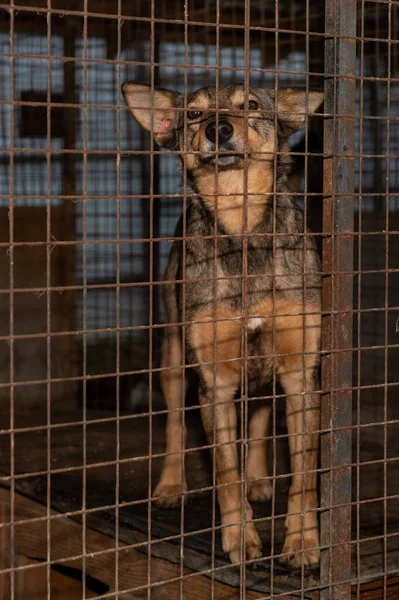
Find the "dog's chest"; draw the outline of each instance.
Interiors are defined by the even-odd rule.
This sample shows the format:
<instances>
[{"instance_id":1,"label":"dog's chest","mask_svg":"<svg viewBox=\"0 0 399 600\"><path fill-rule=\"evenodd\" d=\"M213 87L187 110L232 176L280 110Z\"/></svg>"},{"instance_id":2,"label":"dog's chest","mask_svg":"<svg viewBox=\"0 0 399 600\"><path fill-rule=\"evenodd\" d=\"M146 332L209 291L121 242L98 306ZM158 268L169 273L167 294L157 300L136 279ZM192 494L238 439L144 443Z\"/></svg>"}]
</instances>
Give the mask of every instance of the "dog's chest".
<instances>
[{"instance_id":1,"label":"dog's chest","mask_svg":"<svg viewBox=\"0 0 399 600\"><path fill-rule=\"evenodd\" d=\"M314 270L315 265L309 263L304 267L305 255L301 236L297 236L292 225L294 210L279 211L275 229L266 214L261 226L246 236L228 236L220 232L215 238L214 222L194 207L188 223L187 234L185 268L180 277L185 281L185 301L187 309L194 313L198 310L204 310L213 302L222 303L240 311L244 303L249 308L253 308L264 298L272 295L276 292L295 299L300 296L303 288L303 272L310 273Z\"/></svg>"},{"instance_id":2,"label":"dog's chest","mask_svg":"<svg viewBox=\"0 0 399 600\"><path fill-rule=\"evenodd\" d=\"M256 246L252 244L250 238L246 240L238 238L226 238L219 241L217 248L217 258L221 268L227 276L234 277L246 274L250 276L265 274L272 271L273 256L272 247L266 243Z\"/></svg>"},{"instance_id":3,"label":"dog's chest","mask_svg":"<svg viewBox=\"0 0 399 600\"><path fill-rule=\"evenodd\" d=\"M226 302L238 308L241 305L244 295L250 305L258 301L258 297L270 293L273 288L273 280L276 269L280 262L279 253L273 255L273 248L261 247L256 248L249 244L242 244L242 240L225 240L218 240L217 245L210 243L205 252L200 253L200 251L192 253L192 267L187 269L186 276L188 280L201 279L201 284L195 287L193 291L193 300L196 301L200 297L209 301L213 299Z\"/></svg>"}]
</instances>

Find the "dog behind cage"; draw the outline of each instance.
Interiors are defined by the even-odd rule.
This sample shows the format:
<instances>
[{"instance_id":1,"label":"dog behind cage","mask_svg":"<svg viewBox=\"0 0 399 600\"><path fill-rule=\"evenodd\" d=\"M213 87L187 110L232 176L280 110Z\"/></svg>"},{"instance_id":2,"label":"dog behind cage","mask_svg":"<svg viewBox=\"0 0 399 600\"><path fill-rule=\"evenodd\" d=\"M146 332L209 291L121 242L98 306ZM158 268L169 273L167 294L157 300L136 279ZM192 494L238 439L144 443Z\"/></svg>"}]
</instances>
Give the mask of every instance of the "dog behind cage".
<instances>
[{"instance_id":1,"label":"dog behind cage","mask_svg":"<svg viewBox=\"0 0 399 600\"><path fill-rule=\"evenodd\" d=\"M0 459L1 465L0 598L215 598L395 598L397 594L397 421L395 397L397 382L397 197L398 21L396 3L335 1L262 3L243 1L98 3L31 2L21 5L11 2L0 11L0 198L2 217L0 221Z\"/></svg>"},{"instance_id":2,"label":"dog behind cage","mask_svg":"<svg viewBox=\"0 0 399 600\"><path fill-rule=\"evenodd\" d=\"M165 275L164 307L167 321L176 324L186 319L185 357L182 351L181 332L175 324L166 329L163 352L161 382L168 410L166 459L160 481L154 493L160 505L171 506L178 504L186 489L180 453L186 438L181 410L184 400L183 365L186 359L197 366L202 421L210 444L215 448L215 464L219 506L221 512L223 549L234 563L246 557L251 560L261 558L261 542L252 522L252 511L247 500L242 498L236 446L237 419L234 399L243 369L247 372L249 392L256 395L257 389L277 375L287 395L286 404L288 432L296 437L290 441L292 477L282 561L294 565L317 565L319 560L316 478L320 410L316 379L320 341L320 266L314 241L304 226L303 217L286 191L289 172L288 139L323 102L323 94L292 89L271 90L229 86L219 89L206 87L189 96L185 107L183 95L127 82L122 88L126 102L139 123L153 134L157 144L179 150L187 179L194 194L186 216L186 239L182 242L173 245ZM269 407L255 412L249 425L248 500L270 500L272 489L266 466L266 445L260 440L268 435ZM243 513L246 521L243 549L240 519ZM243 331L248 362L243 364ZM178 107L188 108L179 114Z\"/></svg>"}]
</instances>

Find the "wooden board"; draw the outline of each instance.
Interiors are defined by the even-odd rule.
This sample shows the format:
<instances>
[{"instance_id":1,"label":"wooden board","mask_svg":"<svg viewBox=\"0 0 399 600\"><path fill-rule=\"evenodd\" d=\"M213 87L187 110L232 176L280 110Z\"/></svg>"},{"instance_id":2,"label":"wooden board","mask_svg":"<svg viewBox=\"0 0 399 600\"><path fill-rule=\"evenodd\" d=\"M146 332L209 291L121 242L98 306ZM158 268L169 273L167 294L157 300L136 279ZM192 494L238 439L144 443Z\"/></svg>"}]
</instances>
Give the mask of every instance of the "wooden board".
<instances>
[{"instance_id":1,"label":"wooden board","mask_svg":"<svg viewBox=\"0 0 399 600\"><path fill-rule=\"evenodd\" d=\"M14 341L14 381L20 384L14 388L14 408L19 412L34 408L37 412L40 406L45 415L47 396L47 383L34 383L58 378L76 377L77 367L74 355L77 339L73 336L52 336L48 349L47 332L53 333L76 331L73 308L76 301L75 292L47 292L48 283L47 273L50 277L50 287L71 285L70 274L66 267L72 247L59 245L46 247L48 226L50 242L62 242L74 238L74 232L66 230L61 206L52 206L48 212L46 206L16 206L13 211L13 240L17 245L13 247L13 295L10 294L10 247L6 245L10 242L9 207L0 207L0 243L5 245L0 246L0 336L10 336L10 302L13 301L14 335L18 336ZM0 413L10 413L10 387L6 385L10 380L10 356L9 341L4 339L0 341L0 385ZM76 395L76 382L64 382L51 384L51 402L71 401ZM51 361L47 360L50 349ZM51 310L50 320L48 313L49 306Z\"/></svg>"},{"instance_id":2,"label":"wooden board","mask_svg":"<svg viewBox=\"0 0 399 600\"><path fill-rule=\"evenodd\" d=\"M116 461L117 443L115 422L101 423L89 421L86 426L86 474L83 487L83 425L67 425L52 430L50 435L51 497L52 508L63 514L74 512L72 518L80 523L82 519L82 491L85 486L85 504L89 512L84 516L87 526L110 536L115 536ZM151 551L153 556L180 565L182 551L184 567L209 574L212 568L216 568L214 577L217 581L234 586L240 586L240 572L226 560L220 544L220 531L212 538L212 524L220 525L219 514L212 511L212 492L195 492L212 485L208 450L195 450L187 455L188 480L192 493L184 510L184 543L180 545L182 516L180 510L159 510L151 505ZM149 422L147 417L136 417L119 421L119 538L122 543L133 545L144 555L148 552L148 541L149 480L154 483L158 479L162 462L161 456L148 461ZM45 504L48 495L47 462L47 431L14 434L15 472L21 474L34 473L38 475L16 479L16 489L30 498ZM271 543L271 503L254 507L264 545L265 557L281 552L283 542L285 505L289 479L285 478L278 481L275 526L275 536L273 549ZM274 591L287 592L301 589L301 575L281 566L276 558L273 562ZM246 576L248 588L268 594L270 586L270 561L266 559L259 572L248 571ZM164 444L164 416L153 416L153 455L162 455ZM198 426L198 414L193 414L187 418L192 447L205 445ZM0 437L1 471L6 472L9 468L9 438L5 435ZM306 587L313 587L318 583L314 574L307 574L304 580ZM54 415L54 420L62 421L62 415Z\"/></svg>"},{"instance_id":3,"label":"wooden board","mask_svg":"<svg viewBox=\"0 0 399 600\"><path fill-rule=\"evenodd\" d=\"M81 559L71 558L82 553L82 528L75 522L52 510L49 514L45 507L16 493L13 501L15 522L29 522L30 526L18 527L15 538L14 585L16 600L42 600L48 593L49 585L52 600L81 600L83 583ZM241 590L215 582L186 568L181 570L179 566L164 560L152 558L150 570L145 554L133 550L120 543L118 557L118 591L124 600L145 598L149 571L154 582L151 595L155 600L164 598L179 599L181 589L185 600L200 600L212 597L212 584L214 597L220 600L239 600ZM85 565L86 575L85 598L93 598L114 592L116 579L115 540L88 528L86 535L86 555L90 556ZM359 591L361 600L395 600L399 594L399 578L391 578L386 581L380 580L361 585ZM10 528L2 526L0 540L0 569L10 568L9 554ZM9 491L0 488L0 513L3 524L9 522L11 499ZM10 596L10 574L0 574L0 600L8 600ZM51 519L50 552L49 557L46 528L43 524L49 515ZM246 600L265 599L263 594L247 591ZM357 586L353 586L352 599L359 598ZM123 594L124 589L142 590ZM294 600L294 596L283 595L288 600ZM318 595L314 592L311 599L318 600ZM34 551L36 558L29 558Z\"/></svg>"},{"instance_id":4,"label":"wooden board","mask_svg":"<svg viewBox=\"0 0 399 600\"><path fill-rule=\"evenodd\" d=\"M113 538L118 527L120 544L129 546L147 560L150 536L152 559L163 560L179 569L184 567L208 577L213 569L215 581L237 587L240 583L240 572L228 563L221 548L219 530L212 536L212 526L220 524L218 512L213 513L212 480L208 451L197 449L205 445L197 411L190 411L187 415L190 451L187 456L187 474L190 493L188 503L184 510L158 510L148 499L160 472L164 442L164 414L152 416L152 447L149 446L149 417L122 415L117 439L117 426L110 413L89 414L85 427L80 413L52 413L52 421L58 425L49 432L50 457L47 456L48 441L46 429L32 432L16 431L14 435L14 465L16 491L45 506L49 497L53 508L68 522L73 519L80 532L82 521L89 529ZM289 478L284 475L288 470L287 440L283 437L276 443L276 495L274 509L274 539L271 543L272 503L254 505L254 515L262 538L265 558L273 554L274 560L265 560L260 571L246 571L247 588L267 595L270 590L270 575L272 569L274 593L317 588L317 573L307 573L302 582L300 574L279 566L278 555L282 548L284 532L284 519ZM359 541L353 545L354 567L358 551L360 556L362 580L367 582L383 574L384 502L372 500L381 497L381 463L363 465L360 469L360 498L364 504L359 505ZM399 535L398 503L393 499L388 503L387 522L387 573L399 569ZM0 438L0 469L5 474L10 473L10 435L4 431ZM372 430L366 444L363 431L361 460L368 461L380 454L380 442L373 443ZM396 462L388 463L389 495L399 494L399 482L396 476ZM22 428L23 423L40 425L40 421L27 414L18 416L18 426ZM58 543L53 545L56 561L66 556ZM357 511L354 510L354 540L356 540ZM277 433L283 435L285 431L278 418ZM391 451L395 453L395 438L391 436ZM8 486L9 480L4 476L1 485ZM46 521L41 521L41 528L46 532ZM20 530L25 531L30 528L26 523ZM104 423L98 417L109 417ZM120 503L115 510L116 498ZM86 469L81 468L85 459ZM52 474L48 478L48 466Z\"/></svg>"},{"instance_id":5,"label":"wooden board","mask_svg":"<svg viewBox=\"0 0 399 600\"><path fill-rule=\"evenodd\" d=\"M42 597L48 593L44 574L47 570L47 565L42 564L49 558L50 565L62 567L64 571L82 572L84 567L88 586L98 590L96 595L89 591L86 597L119 591L118 597L127 600L136 600L147 597L147 587L151 585L151 597L155 600L166 598L176 600L183 597L188 600L202 600L211 597L212 586L217 600L240 600L240 589L214 582L210 578L166 560L152 557L150 567L147 555L119 542L117 553L115 549L115 539L87 528L85 535L85 553L82 544L82 526L54 510L47 512L45 507L16 493L13 501L15 529L14 540L17 557L30 557L26 560L18 559L14 575L18 591L17 600L27 600L27 580L35 581L34 589L30 588L30 599ZM10 562L5 559L9 554L10 529L2 527L3 534L1 542L2 554L2 568L10 568ZM0 489L0 507L3 514L10 511L11 495L7 490ZM6 573L0 579L0 600L9 600L9 584ZM70 600L77 586L69 582L68 594L60 597ZM264 596L259 593L248 591L246 595L247 600L254 600ZM65 574L61 580L66 586L67 580ZM49 535L47 531L47 521L51 524ZM86 554L84 566L82 554ZM56 577L52 571L51 577Z\"/></svg>"}]
</instances>

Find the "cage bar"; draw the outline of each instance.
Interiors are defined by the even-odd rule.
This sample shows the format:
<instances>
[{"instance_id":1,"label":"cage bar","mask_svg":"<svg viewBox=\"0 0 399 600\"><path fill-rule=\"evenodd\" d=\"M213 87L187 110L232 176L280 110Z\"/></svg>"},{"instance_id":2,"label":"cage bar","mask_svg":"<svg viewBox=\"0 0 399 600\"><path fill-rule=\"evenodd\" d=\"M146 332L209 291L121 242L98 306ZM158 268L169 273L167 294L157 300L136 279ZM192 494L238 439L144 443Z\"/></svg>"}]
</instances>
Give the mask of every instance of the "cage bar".
<instances>
[{"instance_id":1,"label":"cage bar","mask_svg":"<svg viewBox=\"0 0 399 600\"><path fill-rule=\"evenodd\" d=\"M174 2L136 0L15 0L0 3L0 600L29 600L33 598L150 600L354 600L399 598L399 406L398 402L399 224L399 3L392 0L277 0L178 0ZM216 83L218 96L227 84L244 83L245 89L297 87L325 92L324 112L306 118L305 126L291 137L290 194L302 209L306 224L323 246L323 323L321 400L321 506L311 510L321 516L321 570L302 564L296 570L282 564L290 471L288 445L304 434L287 431L284 413L285 395L276 378L260 396L250 395L249 329L243 319L243 376L234 401L242 422L235 442L244 459L239 468L242 499L251 484L247 479L251 409L266 399L272 407L272 429L259 440L267 445L272 499L253 503L254 520L263 545L263 555L250 561L242 550L238 567L223 554L216 477L212 470L212 446L204 435L195 390L189 389L186 406L178 409L189 436L182 436L177 458L185 467L188 485L177 508L168 512L155 507L155 491L166 452L164 442L167 413L161 394L161 339L167 328L161 297L165 285L162 276L172 242L182 243L183 253L179 283L187 297L187 215L177 235L174 227L193 197L186 174L177 173L178 150L161 148L130 118L119 85L129 79L181 92L185 140L189 139L188 99L192 91ZM207 239L216 261L227 239L243 238L246 250L259 233L229 235L215 229ZM242 282L243 317L253 282L244 250L242 267L229 283ZM201 281L215 290L224 278L210 271ZM182 306L183 356L191 326ZM245 538L246 503L242 501L242 542ZM290 348L278 355L273 348L273 361L291 356ZM280 206L277 190L273 197L275 218ZM280 243L274 224L271 234L274 247ZM305 243L309 233L305 226L297 238ZM274 157L274 176L284 153ZM187 375L200 363L182 366ZM218 304L213 300L213 330ZM300 552L305 553L303 525Z\"/></svg>"},{"instance_id":2,"label":"cage bar","mask_svg":"<svg viewBox=\"0 0 399 600\"><path fill-rule=\"evenodd\" d=\"M326 0L325 76L324 172L323 269L327 274L323 280L323 349L325 353L322 357L322 427L321 454L321 507L329 507L321 515L321 540L322 548L321 565L321 584L326 586L321 595L324 600L349 600L351 595L351 504L352 410L352 362L353 278L354 182L355 116L356 35L357 3L352 0Z\"/></svg>"}]
</instances>

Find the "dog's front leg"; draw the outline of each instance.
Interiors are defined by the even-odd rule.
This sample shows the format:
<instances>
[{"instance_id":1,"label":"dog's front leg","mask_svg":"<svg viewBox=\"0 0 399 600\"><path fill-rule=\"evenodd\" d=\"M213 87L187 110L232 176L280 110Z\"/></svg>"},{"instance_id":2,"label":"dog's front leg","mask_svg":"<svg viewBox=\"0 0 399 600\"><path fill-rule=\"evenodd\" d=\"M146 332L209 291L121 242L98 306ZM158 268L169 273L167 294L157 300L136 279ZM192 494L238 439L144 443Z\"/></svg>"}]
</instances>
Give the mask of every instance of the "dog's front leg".
<instances>
[{"instance_id":1,"label":"dog's front leg","mask_svg":"<svg viewBox=\"0 0 399 600\"><path fill-rule=\"evenodd\" d=\"M316 391L316 370L319 353L320 325L320 315L316 307L307 306L307 311L312 314L306 315L302 306L294 305L285 305L280 309L288 315L276 317L276 335L277 371L286 395L286 413L289 442L292 478L289 494L286 522L286 534L281 561L289 564L294 567L318 565L320 550L317 507L317 466L320 420L320 398Z\"/></svg>"},{"instance_id":2,"label":"dog's front leg","mask_svg":"<svg viewBox=\"0 0 399 600\"><path fill-rule=\"evenodd\" d=\"M191 328L190 342L196 353L198 360L201 364L201 374L202 382L200 393L201 416L209 442L214 448L217 487L222 526L222 542L224 551L228 553L232 562L240 562L243 540L245 547L244 556L250 559L260 558L261 554L261 541L252 520L252 511L242 490L238 468L238 459L236 435L236 427L237 417L234 396L240 380L241 372L240 345L240 324L236 321L223 321L211 323L212 315L203 316L208 322L195 323ZM219 312L216 318L232 318ZM242 508L244 507L245 525L242 521Z\"/></svg>"},{"instance_id":3,"label":"dog's front leg","mask_svg":"<svg viewBox=\"0 0 399 600\"><path fill-rule=\"evenodd\" d=\"M164 279L166 285L163 286L163 301L166 319L166 324L162 349L162 358L160 378L162 390L168 411L166 430L166 451L164 464L160 480L154 492L158 506L171 507L181 504L182 496L187 489L184 470L184 450L187 436L184 415L184 406L186 391L186 382L184 368L184 359L182 345L182 331L176 324L179 320L176 283L178 277L179 247L176 241L172 247Z\"/></svg>"},{"instance_id":4,"label":"dog's front leg","mask_svg":"<svg viewBox=\"0 0 399 600\"><path fill-rule=\"evenodd\" d=\"M317 565L319 561L320 549L317 510L318 505L317 496L317 461L319 441L320 413L320 404L318 394L314 394L315 386L315 375L313 365L306 368L306 376L304 376L302 362L295 357L291 360L285 360L284 371L280 373L281 382L287 394L286 403L286 412L291 464L292 480L289 492L288 507L288 512L286 520L286 536L281 560L295 567L299 567L302 563L308 566Z\"/></svg>"},{"instance_id":5,"label":"dog's front leg","mask_svg":"<svg viewBox=\"0 0 399 600\"><path fill-rule=\"evenodd\" d=\"M182 453L185 446L187 435L183 412L186 389L186 384L184 376L182 351L180 337L180 332L177 327L170 326L166 329L162 352L161 375L161 384L168 411L166 430L166 447L164 464L160 480L154 491L154 496L159 507L173 507L178 506L187 487L184 472L184 457Z\"/></svg>"},{"instance_id":6,"label":"dog's front leg","mask_svg":"<svg viewBox=\"0 0 399 600\"><path fill-rule=\"evenodd\" d=\"M214 446L217 487L222 526L222 541L224 551L229 554L230 560L234 563L240 561L241 553L241 540L245 539L245 556L249 559L254 559L261 556L261 546L260 539L252 520L252 511L245 497L241 492L241 486L238 468L238 460L236 444L236 409L233 401L235 390L223 390L219 388L200 395L201 409L202 418L209 442ZM245 531L242 530L242 502L244 502L245 523ZM214 404L211 398L215 395Z\"/></svg>"}]
</instances>

